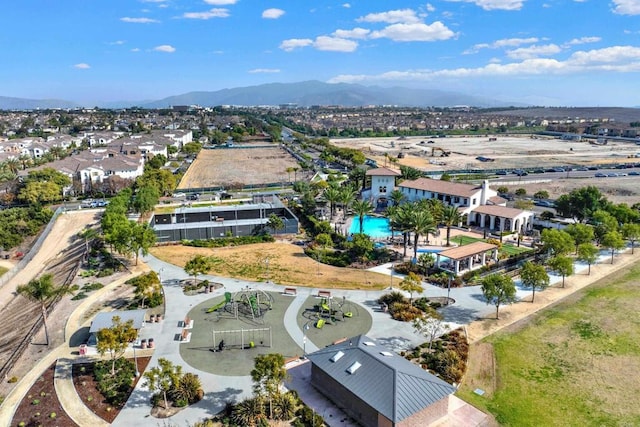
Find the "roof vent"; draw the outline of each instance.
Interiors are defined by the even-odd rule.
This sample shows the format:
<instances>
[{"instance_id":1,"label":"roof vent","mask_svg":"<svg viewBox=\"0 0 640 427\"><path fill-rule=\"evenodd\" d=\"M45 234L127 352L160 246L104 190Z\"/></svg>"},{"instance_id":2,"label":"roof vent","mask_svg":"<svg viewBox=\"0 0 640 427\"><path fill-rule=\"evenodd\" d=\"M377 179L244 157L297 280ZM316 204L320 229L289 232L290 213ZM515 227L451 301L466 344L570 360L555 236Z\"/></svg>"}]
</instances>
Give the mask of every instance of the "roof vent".
<instances>
[{"instance_id":1,"label":"roof vent","mask_svg":"<svg viewBox=\"0 0 640 427\"><path fill-rule=\"evenodd\" d=\"M392 357L393 355L393 353L386 351L381 351L380 354L386 357Z\"/></svg>"},{"instance_id":2,"label":"roof vent","mask_svg":"<svg viewBox=\"0 0 640 427\"><path fill-rule=\"evenodd\" d=\"M335 363L336 362L345 354L342 351L338 351L330 360L330 361Z\"/></svg>"},{"instance_id":3,"label":"roof vent","mask_svg":"<svg viewBox=\"0 0 640 427\"><path fill-rule=\"evenodd\" d=\"M360 363L356 361L347 369L347 372L350 374L354 374L361 365Z\"/></svg>"},{"instance_id":4,"label":"roof vent","mask_svg":"<svg viewBox=\"0 0 640 427\"><path fill-rule=\"evenodd\" d=\"M365 341L363 344L367 346L375 346L375 343L371 341Z\"/></svg>"}]
</instances>

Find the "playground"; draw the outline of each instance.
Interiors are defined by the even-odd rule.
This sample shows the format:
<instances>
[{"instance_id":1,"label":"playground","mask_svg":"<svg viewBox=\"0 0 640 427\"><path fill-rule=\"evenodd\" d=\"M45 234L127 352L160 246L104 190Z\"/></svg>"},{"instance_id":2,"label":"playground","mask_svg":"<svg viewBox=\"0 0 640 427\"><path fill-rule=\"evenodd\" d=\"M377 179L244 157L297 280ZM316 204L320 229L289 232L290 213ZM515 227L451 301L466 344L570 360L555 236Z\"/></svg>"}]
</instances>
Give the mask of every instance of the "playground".
<instances>
[{"instance_id":1,"label":"playground","mask_svg":"<svg viewBox=\"0 0 640 427\"><path fill-rule=\"evenodd\" d=\"M309 341L319 347L323 347L343 338L369 332L373 321L366 309L342 298L323 298L295 296L253 288L244 288L237 292L227 292L193 307L181 322L182 332L176 335L175 340L184 361L193 368L217 375L239 376L248 375L254 366L254 359L257 354L281 353L286 359L303 356L303 342L294 342L284 325L285 313L295 298L305 298L302 308L297 312L296 320L298 327L304 331Z\"/></svg>"},{"instance_id":2,"label":"playground","mask_svg":"<svg viewBox=\"0 0 640 427\"><path fill-rule=\"evenodd\" d=\"M322 296L312 296L308 297L297 314L297 324L304 332L308 340L321 349L335 342L345 338L367 333L372 328L372 317L366 309L344 298L338 298L326 295Z\"/></svg>"}]
</instances>

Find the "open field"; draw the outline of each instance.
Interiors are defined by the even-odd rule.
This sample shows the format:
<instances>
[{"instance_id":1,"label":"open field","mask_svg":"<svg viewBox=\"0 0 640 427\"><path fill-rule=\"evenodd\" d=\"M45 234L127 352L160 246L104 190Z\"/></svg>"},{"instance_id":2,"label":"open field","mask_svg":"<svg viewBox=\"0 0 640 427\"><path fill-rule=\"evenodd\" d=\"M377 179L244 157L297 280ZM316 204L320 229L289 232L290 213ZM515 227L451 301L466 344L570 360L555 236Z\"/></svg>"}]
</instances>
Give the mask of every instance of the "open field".
<instances>
[{"instance_id":1,"label":"open field","mask_svg":"<svg viewBox=\"0 0 640 427\"><path fill-rule=\"evenodd\" d=\"M275 283L281 284L340 289L378 290L389 286L389 276L363 270L350 268L340 268L318 263L306 255L301 247L288 243L270 243L221 248L199 248L183 246L164 246L151 248L150 253L160 259L178 266L184 266L189 259L198 254L215 257L216 263L211 273L222 276L250 280L262 281L269 280Z\"/></svg>"},{"instance_id":2,"label":"open field","mask_svg":"<svg viewBox=\"0 0 640 427\"><path fill-rule=\"evenodd\" d=\"M633 155L639 152L640 148L632 143L611 141L605 146L594 145L585 140L580 142L566 141L555 138L535 135L509 136L491 136L450 137L442 138L424 136L400 138L348 138L330 140L337 146L361 149L367 157L377 160L379 166L385 165L385 154L398 161L398 164L410 166L425 170L525 168L535 168L568 165L587 165L592 164L625 162L628 155ZM482 162L476 159L477 155L492 158L495 162ZM442 157L439 148L451 153L448 157ZM399 153L406 155L403 159L396 159Z\"/></svg>"},{"instance_id":3,"label":"open field","mask_svg":"<svg viewBox=\"0 0 640 427\"><path fill-rule=\"evenodd\" d=\"M259 148L238 148L201 150L197 157L188 169L178 186L177 190L184 190L194 188L218 187L231 188L240 188L246 185L254 185L284 183L289 181L289 175L285 170L290 167L300 168L294 158L279 146L275 145L273 147Z\"/></svg>"},{"instance_id":4,"label":"open field","mask_svg":"<svg viewBox=\"0 0 640 427\"><path fill-rule=\"evenodd\" d=\"M621 269L558 304L491 336L472 347L469 370L459 391L460 396L483 410L493 413L500 424L524 426L556 425L569 426L640 425L640 410L634 398L640 391L640 320L630 313L637 313L640 308L640 293L636 287L640 276L640 265L631 268ZM472 392L478 388L486 391L483 397Z\"/></svg>"}]
</instances>

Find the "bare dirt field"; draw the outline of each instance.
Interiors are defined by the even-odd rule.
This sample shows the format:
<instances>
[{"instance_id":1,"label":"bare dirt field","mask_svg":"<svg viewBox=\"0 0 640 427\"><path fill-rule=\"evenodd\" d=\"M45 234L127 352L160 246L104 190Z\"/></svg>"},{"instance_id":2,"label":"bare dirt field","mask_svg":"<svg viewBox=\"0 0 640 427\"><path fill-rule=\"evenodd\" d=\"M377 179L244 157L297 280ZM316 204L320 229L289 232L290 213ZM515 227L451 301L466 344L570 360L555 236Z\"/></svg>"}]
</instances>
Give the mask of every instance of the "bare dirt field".
<instances>
[{"instance_id":1,"label":"bare dirt field","mask_svg":"<svg viewBox=\"0 0 640 427\"><path fill-rule=\"evenodd\" d=\"M441 138L424 136L420 137L392 138L351 138L330 140L337 146L361 149L367 157L377 160L379 166L385 165L385 153L400 164L426 170L525 168L534 168L570 165L583 165L625 162L628 156L640 152L640 148L633 143L612 141L602 146L591 144L586 140L577 142L535 135L515 135L499 136L482 136L452 137ZM493 158L495 162L481 162L475 158L479 156ZM446 157L442 157L442 150L451 153ZM404 153L404 158L397 159L399 153Z\"/></svg>"},{"instance_id":2,"label":"bare dirt field","mask_svg":"<svg viewBox=\"0 0 640 427\"><path fill-rule=\"evenodd\" d=\"M150 250L151 254L167 262L180 266L184 266L188 260L198 254L214 257L215 265L211 273L222 276L251 280L269 280L275 283L311 287L315 287L363 289L382 289L390 284L388 276L364 270L349 268L340 268L318 263L306 255L301 247L288 243L270 243L221 248L200 248L181 246L163 246L155 247ZM268 258L268 272L266 262Z\"/></svg>"},{"instance_id":3,"label":"bare dirt field","mask_svg":"<svg viewBox=\"0 0 640 427\"><path fill-rule=\"evenodd\" d=\"M219 187L230 188L240 188L247 185L256 185L282 183L289 182L290 177L287 168L299 168L298 164L290 154L275 144L273 147L263 148L238 148L202 150L186 172L178 186L179 191L194 188Z\"/></svg>"}]
</instances>

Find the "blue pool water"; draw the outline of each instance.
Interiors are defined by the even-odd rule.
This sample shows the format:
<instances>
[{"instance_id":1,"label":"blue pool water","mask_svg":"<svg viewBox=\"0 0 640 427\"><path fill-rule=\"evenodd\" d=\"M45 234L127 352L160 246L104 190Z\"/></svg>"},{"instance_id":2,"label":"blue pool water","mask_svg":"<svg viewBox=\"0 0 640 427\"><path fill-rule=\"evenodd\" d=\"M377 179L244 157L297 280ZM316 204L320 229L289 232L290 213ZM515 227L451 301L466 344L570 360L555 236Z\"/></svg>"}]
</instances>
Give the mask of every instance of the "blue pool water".
<instances>
[{"instance_id":1,"label":"blue pool water","mask_svg":"<svg viewBox=\"0 0 640 427\"><path fill-rule=\"evenodd\" d=\"M372 238L382 238L391 236L391 231L389 227L389 222L388 218L364 216L363 233L366 234ZM359 217L355 215L349 229L349 234L356 234L360 232Z\"/></svg>"},{"instance_id":2,"label":"blue pool water","mask_svg":"<svg viewBox=\"0 0 640 427\"><path fill-rule=\"evenodd\" d=\"M436 258L436 254L442 251L442 249L419 249L417 250L418 254L425 253L429 253L433 255L434 261ZM446 263L450 261L449 257L441 256L440 259L441 263Z\"/></svg>"}]
</instances>

